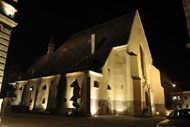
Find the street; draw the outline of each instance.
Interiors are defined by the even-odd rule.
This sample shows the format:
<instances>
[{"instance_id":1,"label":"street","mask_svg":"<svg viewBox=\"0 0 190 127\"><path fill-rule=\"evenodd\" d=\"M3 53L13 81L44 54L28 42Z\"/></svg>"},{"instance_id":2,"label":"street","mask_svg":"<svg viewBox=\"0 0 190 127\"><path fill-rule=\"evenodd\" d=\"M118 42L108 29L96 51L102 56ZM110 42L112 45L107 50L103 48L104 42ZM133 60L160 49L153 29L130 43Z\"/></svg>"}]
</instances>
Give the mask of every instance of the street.
<instances>
[{"instance_id":1,"label":"street","mask_svg":"<svg viewBox=\"0 0 190 127\"><path fill-rule=\"evenodd\" d=\"M160 116L156 116L147 118L134 117L122 115L117 116L113 115L105 115L94 117L67 117L53 116L24 114L18 114L14 113L12 118L3 118L1 121L0 127L156 127L156 124L165 118L165 117Z\"/></svg>"}]
</instances>

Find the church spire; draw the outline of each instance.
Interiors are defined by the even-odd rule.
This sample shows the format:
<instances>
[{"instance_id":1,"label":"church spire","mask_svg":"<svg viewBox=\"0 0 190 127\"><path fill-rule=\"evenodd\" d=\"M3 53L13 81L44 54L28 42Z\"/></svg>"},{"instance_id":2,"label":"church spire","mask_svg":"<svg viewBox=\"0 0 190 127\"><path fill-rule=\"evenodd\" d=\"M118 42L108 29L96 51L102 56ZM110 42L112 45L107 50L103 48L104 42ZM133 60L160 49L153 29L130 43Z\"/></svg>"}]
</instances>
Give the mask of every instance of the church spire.
<instances>
[{"instance_id":1,"label":"church spire","mask_svg":"<svg viewBox=\"0 0 190 127\"><path fill-rule=\"evenodd\" d=\"M54 42L54 33L53 33L49 43L48 46L47 56L49 54L53 54L54 50L54 45L55 47Z\"/></svg>"},{"instance_id":2,"label":"church spire","mask_svg":"<svg viewBox=\"0 0 190 127\"><path fill-rule=\"evenodd\" d=\"M54 33L53 31L52 36L48 45L48 49L46 57L46 61L53 53L54 55L54 45L55 47L54 42Z\"/></svg>"}]
</instances>

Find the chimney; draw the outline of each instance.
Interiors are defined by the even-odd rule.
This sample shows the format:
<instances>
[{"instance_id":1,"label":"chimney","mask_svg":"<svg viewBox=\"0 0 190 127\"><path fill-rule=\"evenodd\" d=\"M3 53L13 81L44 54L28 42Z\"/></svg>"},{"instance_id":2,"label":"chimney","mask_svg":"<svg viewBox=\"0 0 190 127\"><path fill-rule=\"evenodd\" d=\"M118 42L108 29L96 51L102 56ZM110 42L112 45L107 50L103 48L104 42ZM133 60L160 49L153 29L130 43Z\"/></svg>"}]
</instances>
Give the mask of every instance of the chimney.
<instances>
[{"instance_id":1,"label":"chimney","mask_svg":"<svg viewBox=\"0 0 190 127\"><path fill-rule=\"evenodd\" d=\"M91 54L94 54L95 52L95 34L91 34Z\"/></svg>"}]
</instances>

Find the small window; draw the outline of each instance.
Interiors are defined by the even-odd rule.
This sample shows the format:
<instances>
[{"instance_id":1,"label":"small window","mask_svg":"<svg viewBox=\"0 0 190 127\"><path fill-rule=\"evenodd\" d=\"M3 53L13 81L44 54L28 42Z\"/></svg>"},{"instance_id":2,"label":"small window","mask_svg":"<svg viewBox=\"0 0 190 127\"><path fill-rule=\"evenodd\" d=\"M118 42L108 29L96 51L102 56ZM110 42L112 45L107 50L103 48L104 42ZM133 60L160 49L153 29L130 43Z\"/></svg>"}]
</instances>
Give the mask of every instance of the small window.
<instances>
[{"instance_id":1,"label":"small window","mask_svg":"<svg viewBox=\"0 0 190 127\"><path fill-rule=\"evenodd\" d=\"M22 90L22 86L18 89L21 90Z\"/></svg>"},{"instance_id":2,"label":"small window","mask_svg":"<svg viewBox=\"0 0 190 127\"><path fill-rule=\"evenodd\" d=\"M32 103L32 97L30 100L30 103Z\"/></svg>"},{"instance_id":3,"label":"small window","mask_svg":"<svg viewBox=\"0 0 190 127\"><path fill-rule=\"evenodd\" d=\"M180 96L178 96L178 100L181 100Z\"/></svg>"},{"instance_id":4,"label":"small window","mask_svg":"<svg viewBox=\"0 0 190 127\"><path fill-rule=\"evenodd\" d=\"M32 87L29 88L30 91L33 91L34 89L33 85Z\"/></svg>"},{"instance_id":5,"label":"small window","mask_svg":"<svg viewBox=\"0 0 190 127\"><path fill-rule=\"evenodd\" d=\"M44 105L45 101L45 98L43 98L42 102Z\"/></svg>"},{"instance_id":6,"label":"small window","mask_svg":"<svg viewBox=\"0 0 190 127\"><path fill-rule=\"evenodd\" d=\"M99 82L98 81L94 81L94 87L99 88Z\"/></svg>"},{"instance_id":7,"label":"small window","mask_svg":"<svg viewBox=\"0 0 190 127\"><path fill-rule=\"evenodd\" d=\"M188 108L188 104L186 104L187 109Z\"/></svg>"},{"instance_id":8,"label":"small window","mask_svg":"<svg viewBox=\"0 0 190 127\"><path fill-rule=\"evenodd\" d=\"M111 87L108 83L107 89L110 90L111 90Z\"/></svg>"},{"instance_id":9,"label":"small window","mask_svg":"<svg viewBox=\"0 0 190 127\"><path fill-rule=\"evenodd\" d=\"M187 96L184 96L185 101L187 98Z\"/></svg>"},{"instance_id":10,"label":"small window","mask_svg":"<svg viewBox=\"0 0 190 127\"><path fill-rule=\"evenodd\" d=\"M46 90L47 88L46 87L46 83L42 88L42 90Z\"/></svg>"}]
</instances>

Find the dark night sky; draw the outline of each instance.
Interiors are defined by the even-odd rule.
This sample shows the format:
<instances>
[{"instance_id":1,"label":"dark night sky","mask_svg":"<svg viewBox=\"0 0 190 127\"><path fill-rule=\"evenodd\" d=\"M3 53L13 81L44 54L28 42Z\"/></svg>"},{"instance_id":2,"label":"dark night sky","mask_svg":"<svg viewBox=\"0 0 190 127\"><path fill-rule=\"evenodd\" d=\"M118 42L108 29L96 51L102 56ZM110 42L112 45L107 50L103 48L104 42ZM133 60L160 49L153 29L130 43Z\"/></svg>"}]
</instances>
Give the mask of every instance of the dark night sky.
<instances>
[{"instance_id":1,"label":"dark night sky","mask_svg":"<svg viewBox=\"0 0 190 127\"><path fill-rule=\"evenodd\" d=\"M100 2L93 0L86 2L73 2L53 1L44 3L39 0L33 1L20 0L18 5L19 9L15 19L19 23L17 27L13 29L9 50L7 62L7 66L11 63L15 65L22 65L22 71L26 71L30 66L37 56L45 55L47 51L47 46L51 37L53 29L55 33L55 50L68 39L71 35L93 26L123 15L138 9L140 14L153 59L153 64L160 70L166 73L171 80L177 82L190 82L190 50L186 49L186 44L189 40L186 25L185 17L181 0L161 0L157 1L149 0L123 0Z\"/></svg>"}]
</instances>

